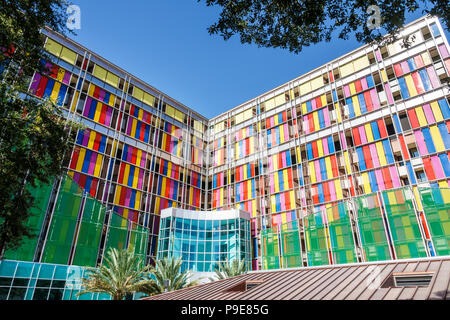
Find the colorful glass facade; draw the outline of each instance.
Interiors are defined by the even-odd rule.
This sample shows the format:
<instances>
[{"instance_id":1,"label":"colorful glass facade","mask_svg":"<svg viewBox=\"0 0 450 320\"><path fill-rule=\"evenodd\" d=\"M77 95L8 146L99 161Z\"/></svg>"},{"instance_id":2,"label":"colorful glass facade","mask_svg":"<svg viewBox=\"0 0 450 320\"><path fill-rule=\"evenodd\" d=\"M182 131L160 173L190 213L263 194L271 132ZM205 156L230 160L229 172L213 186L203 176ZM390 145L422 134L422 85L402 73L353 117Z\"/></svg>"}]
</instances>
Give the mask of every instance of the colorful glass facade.
<instances>
[{"instance_id":1,"label":"colorful glass facade","mask_svg":"<svg viewBox=\"0 0 450 320\"><path fill-rule=\"evenodd\" d=\"M419 199L423 205L422 209L416 208L414 191L412 187L398 188L352 198L352 200L342 202L335 206L326 208L315 213L306 216L298 222L292 222L267 229L262 232L262 269L273 269L293 267L326 265L404 259L410 259L449 254L450 232L448 225L450 214L448 206L450 202L450 188L438 188L418 187ZM433 225L434 230L430 232L429 224ZM304 232L304 241L300 238Z\"/></svg>"},{"instance_id":2,"label":"colorful glass facade","mask_svg":"<svg viewBox=\"0 0 450 320\"><path fill-rule=\"evenodd\" d=\"M448 88L445 84L450 74L450 60L448 43L437 19L426 17L405 26L401 36L415 38L410 47L402 47L402 40L382 46L368 45L353 51L210 120L209 127L209 147L212 166L209 176L210 209L217 210L236 207L249 211L252 216L252 234L255 251L254 267L271 268L357 262L434 255L436 249L422 243L431 238L425 235L429 221L422 207L421 188L450 188L449 146L450 114ZM410 189L414 196L402 205L395 203L392 192L402 192L403 188ZM357 217L349 216L349 204L359 217L361 233L356 240L353 223ZM442 222L448 219L448 210L430 216ZM382 194L383 198L371 206L366 205ZM448 238L443 235L440 241L445 249ZM386 234L386 223L391 225L390 234ZM444 197L440 201L447 204L448 198ZM360 202L360 211L355 211ZM384 216L388 210L392 215Z\"/></svg>"},{"instance_id":3,"label":"colorful glass facade","mask_svg":"<svg viewBox=\"0 0 450 320\"><path fill-rule=\"evenodd\" d=\"M75 206L88 195L105 207L88 216L92 225L84 227L87 233L106 228L113 235L80 239L72 237L82 225L75 209L64 205L64 183L50 188L61 204L46 208L44 218L56 221L43 224L39 234L41 241L36 250L25 247L16 252L15 260L82 265L101 262L105 248L130 244L130 239L141 239L137 247L149 263L157 254L161 210L172 207L188 210L222 211L238 208L250 212L252 267L314 265L333 262L343 263L448 253L448 210L436 205L450 203L446 188L450 187L450 94L445 84L450 74L449 46L437 18L424 17L405 26L402 36L415 36L410 47L404 48L401 40L381 46L366 45L209 120L76 43L49 30L44 31L45 47L49 54L46 74L35 74L29 86L29 94L57 101L66 116L83 122L87 129L77 132L70 162L64 164L69 176L82 190ZM404 204L393 203L391 192L405 189L415 195ZM134 227L144 230L142 238L130 235ZM352 222L357 220L362 231L355 237ZM285 249L289 260L275 259ZM270 245L263 243L262 238L272 233ZM274 231L280 229L283 239ZM416 217L417 225L410 227Z\"/></svg>"}]
</instances>

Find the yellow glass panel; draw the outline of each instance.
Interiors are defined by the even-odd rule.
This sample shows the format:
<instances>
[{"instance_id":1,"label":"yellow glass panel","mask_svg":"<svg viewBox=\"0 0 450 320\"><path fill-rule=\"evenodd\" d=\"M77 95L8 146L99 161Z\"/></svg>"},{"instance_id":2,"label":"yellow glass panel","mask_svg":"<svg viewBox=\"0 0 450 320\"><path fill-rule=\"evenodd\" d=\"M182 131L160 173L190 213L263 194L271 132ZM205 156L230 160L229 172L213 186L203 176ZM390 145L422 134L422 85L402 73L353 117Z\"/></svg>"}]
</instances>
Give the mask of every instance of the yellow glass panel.
<instances>
[{"instance_id":1,"label":"yellow glass panel","mask_svg":"<svg viewBox=\"0 0 450 320\"><path fill-rule=\"evenodd\" d=\"M312 161L308 163L309 167L309 171L311 179L311 183L315 183L316 182L316 178L314 162Z\"/></svg>"},{"instance_id":2,"label":"yellow glass panel","mask_svg":"<svg viewBox=\"0 0 450 320\"><path fill-rule=\"evenodd\" d=\"M332 167L331 163L331 159L330 157L326 157L325 160L327 175L327 176L329 180L332 176L333 177Z\"/></svg>"},{"instance_id":3,"label":"yellow glass panel","mask_svg":"<svg viewBox=\"0 0 450 320\"><path fill-rule=\"evenodd\" d=\"M378 155L378 156L380 163L381 166L385 166L387 163L382 142L378 142L376 143L376 147Z\"/></svg>"},{"instance_id":4,"label":"yellow glass panel","mask_svg":"<svg viewBox=\"0 0 450 320\"><path fill-rule=\"evenodd\" d=\"M362 177L364 189L365 193L367 194L371 193L371 190L369 178L367 173L362 173Z\"/></svg>"},{"instance_id":5,"label":"yellow glass panel","mask_svg":"<svg viewBox=\"0 0 450 320\"><path fill-rule=\"evenodd\" d=\"M418 206L419 211L423 211L422 206L419 195L417 188L418 187L413 187L414 197L415 195L416 202Z\"/></svg>"},{"instance_id":6,"label":"yellow glass panel","mask_svg":"<svg viewBox=\"0 0 450 320\"><path fill-rule=\"evenodd\" d=\"M435 119L438 122L443 120L443 117L439 106L437 102L435 101L431 103L430 103Z\"/></svg>"},{"instance_id":7,"label":"yellow glass panel","mask_svg":"<svg viewBox=\"0 0 450 320\"><path fill-rule=\"evenodd\" d=\"M427 51L425 52L424 52L421 54L423 62L424 62L424 65L427 65L432 63L429 53Z\"/></svg>"},{"instance_id":8,"label":"yellow glass panel","mask_svg":"<svg viewBox=\"0 0 450 320\"><path fill-rule=\"evenodd\" d=\"M62 50L60 57L63 60L73 65L75 64L77 56L77 54L73 51L65 47L63 47Z\"/></svg>"},{"instance_id":9,"label":"yellow glass panel","mask_svg":"<svg viewBox=\"0 0 450 320\"><path fill-rule=\"evenodd\" d=\"M359 104L359 100L357 96L353 96L352 99L354 110L355 116L360 116L361 114L360 106Z\"/></svg>"},{"instance_id":10,"label":"yellow glass panel","mask_svg":"<svg viewBox=\"0 0 450 320\"><path fill-rule=\"evenodd\" d=\"M93 97L94 95L95 89L95 85L91 83L89 86L88 94Z\"/></svg>"},{"instance_id":11,"label":"yellow glass panel","mask_svg":"<svg viewBox=\"0 0 450 320\"><path fill-rule=\"evenodd\" d=\"M243 114L241 113L235 116L235 123L238 124L244 121L243 118Z\"/></svg>"},{"instance_id":12,"label":"yellow glass panel","mask_svg":"<svg viewBox=\"0 0 450 320\"><path fill-rule=\"evenodd\" d=\"M133 97L134 97L139 100L142 101L144 92L143 90L135 86L133 92Z\"/></svg>"},{"instance_id":13,"label":"yellow glass panel","mask_svg":"<svg viewBox=\"0 0 450 320\"><path fill-rule=\"evenodd\" d=\"M273 109L275 106L275 101L273 97L272 99L270 99L264 103L266 111L269 110Z\"/></svg>"},{"instance_id":14,"label":"yellow glass panel","mask_svg":"<svg viewBox=\"0 0 450 320\"><path fill-rule=\"evenodd\" d=\"M340 180L338 179L334 181L335 184L336 196L338 200L341 199L343 199L343 196Z\"/></svg>"},{"instance_id":15,"label":"yellow glass panel","mask_svg":"<svg viewBox=\"0 0 450 320\"><path fill-rule=\"evenodd\" d=\"M307 113L307 108L306 103L302 103L301 108L302 106L302 113L305 114Z\"/></svg>"},{"instance_id":16,"label":"yellow glass panel","mask_svg":"<svg viewBox=\"0 0 450 320\"><path fill-rule=\"evenodd\" d=\"M221 123L216 124L214 128L215 133L216 133L220 132L224 130L224 122L219 122Z\"/></svg>"},{"instance_id":17,"label":"yellow glass panel","mask_svg":"<svg viewBox=\"0 0 450 320\"><path fill-rule=\"evenodd\" d=\"M340 73L342 78L343 78L348 75L354 73L354 69L353 62L350 62L340 67Z\"/></svg>"},{"instance_id":18,"label":"yellow glass panel","mask_svg":"<svg viewBox=\"0 0 450 320\"><path fill-rule=\"evenodd\" d=\"M279 95L274 98L275 100L275 106L279 106L285 103L286 102L285 99L285 95L284 93Z\"/></svg>"},{"instance_id":19,"label":"yellow glass panel","mask_svg":"<svg viewBox=\"0 0 450 320\"><path fill-rule=\"evenodd\" d=\"M324 86L323 79L323 78L324 77L320 76L312 80L311 81L311 91L315 90Z\"/></svg>"},{"instance_id":20,"label":"yellow glass panel","mask_svg":"<svg viewBox=\"0 0 450 320\"><path fill-rule=\"evenodd\" d=\"M327 104L327 102L326 95L322 95L321 98L321 100L322 106L326 106Z\"/></svg>"},{"instance_id":21,"label":"yellow glass panel","mask_svg":"<svg viewBox=\"0 0 450 320\"><path fill-rule=\"evenodd\" d=\"M324 155L323 148L322 140L320 139L318 140L317 141L317 148L319 157L322 157Z\"/></svg>"},{"instance_id":22,"label":"yellow glass panel","mask_svg":"<svg viewBox=\"0 0 450 320\"><path fill-rule=\"evenodd\" d=\"M409 74L405 76L405 79L408 90L411 96L415 96L417 95L417 91L415 87L414 83L410 74Z\"/></svg>"},{"instance_id":23,"label":"yellow glass panel","mask_svg":"<svg viewBox=\"0 0 450 320\"><path fill-rule=\"evenodd\" d=\"M113 73L112 72L108 72L106 78L105 82L109 84L114 87L118 87L119 77Z\"/></svg>"},{"instance_id":24,"label":"yellow glass panel","mask_svg":"<svg viewBox=\"0 0 450 320\"><path fill-rule=\"evenodd\" d=\"M440 152L445 151L445 147L439 130L437 126L435 125L434 125L430 127L430 132L437 151Z\"/></svg>"},{"instance_id":25,"label":"yellow glass panel","mask_svg":"<svg viewBox=\"0 0 450 320\"><path fill-rule=\"evenodd\" d=\"M54 55L58 57L60 56L62 49L62 45L61 45L55 41L50 38L47 38L47 41L44 48L45 48L45 50Z\"/></svg>"},{"instance_id":26,"label":"yellow glass panel","mask_svg":"<svg viewBox=\"0 0 450 320\"><path fill-rule=\"evenodd\" d=\"M59 68L57 76L57 80L61 82L63 81L65 73L65 70L61 68Z\"/></svg>"},{"instance_id":27,"label":"yellow glass panel","mask_svg":"<svg viewBox=\"0 0 450 320\"><path fill-rule=\"evenodd\" d=\"M372 129L370 123L364 125L365 129L366 135L368 142L372 142L374 141Z\"/></svg>"},{"instance_id":28,"label":"yellow glass panel","mask_svg":"<svg viewBox=\"0 0 450 320\"><path fill-rule=\"evenodd\" d=\"M316 131L320 129L318 114L318 112L314 112L313 115L313 120L315 128L314 132L315 131Z\"/></svg>"},{"instance_id":29,"label":"yellow glass panel","mask_svg":"<svg viewBox=\"0 0 450 320\"><path fill-rule=\"evenodd\" d=\"M354 82L353 82L349 84L350 94L352 95L356 94L356 90Z\"/></svg>"},{"instance_id":30,"label":"yellow glass panel","mask_svg":"<svg viewBox=\"0 0 450 320\"><path fill-rule=\"evenodd\" d=\"M422 127L427 125L427 121L425 115L421 106L417 107L416 106L415 110L419 124Z\"/></svg>"},{"instance_id":31,"label":"yellow glass panel","mask_svg":"<svg viewBox=\"0 0 450 320\"><path fill-rule=\"evenodd\" d=\"M166 105L166 109L165 113L171 117L174 118L175 116L175 109L171 106L167 104Z\"/></svg>"},{"instance_id":32,"label":"yellow glass panel","mask_svg":"<svg viewBox=\"0 0 450 320\"><path fill-rule=\"evenodd\" d=\"M342 122L341 117L340 111L338 103L335 104L335 109L337 116L337 120L339 123Z\"/></svg>"},{"instance_id":33,"label":"yellow glass panel","mask_svg":"<svg viewBox=\"0 0 450 320\"><path fill-rule=\"evenodd\" d=\"M155 98L155 97L145 92L144 93L143 102L147 104L148 105L153 107L154 106Z\"/></svg>"},{"instance_id":34,"label":"yellow glass panel","mask_svg":"<svg viewBox=\"0 0 450 320\"><path fill-rule=\"evenodd\" d=\"M101 80L103 80L104 81L106 77L107 71L103 68L97 65L96 64L93 73L93 75Z\"/></svg>"},{"instance_id":35,"label":"yellow glass panel","mask_svg":"<svg viewBox=\"0 0 450 320\"><path fill-rule=\"evenodd\" d=\"M57 103L57 100L58 96L61 86L62 85L58 82L55 82L51 95L50 94L50 99L53 103Z\"/></svg>"},{"instance_id":36,"label":"yellow glass panel","mask_svg":"<svg viewBox=\"0 0 450 320\"><path fill-rule=\"evenodd\" d=\"M384 68L383 70L382 68L381 73L383 82L387 82L387 76Z\"/></svg>"},{"instance_id":37,"label":"yellow glass panel","mask_svg":"<svg viewBox=\"0 0 450 320\"><path fill-rule=\"evenodd\" d=\"M370 63L366 55L363 56L353 61L354 68L354 72L356 72L369 66L370 64Z\"/></svg>"},{"instance_id":38,"label":"yellow glass panel","mask_svg":"<svg viewBox=\"0 0 450 320\"><path fill-rule=\"evenodd\" d=\"M300 94L303 95L308 93L311 92L311 82L309 81L305 83L300 85L299 90L300 90Z\"/></svg>"},{"instance_id":39,"label":"yellow glass panel","mask_svg":"<svg viewBox=\"0 0 450 320\"><path fill-rule=\"evenodd\" d=\"M180 110L175 110L175 119L176 119L181 122L184 122L184 116L183 112L179 111Z\"/></svg>"}]
</instances>

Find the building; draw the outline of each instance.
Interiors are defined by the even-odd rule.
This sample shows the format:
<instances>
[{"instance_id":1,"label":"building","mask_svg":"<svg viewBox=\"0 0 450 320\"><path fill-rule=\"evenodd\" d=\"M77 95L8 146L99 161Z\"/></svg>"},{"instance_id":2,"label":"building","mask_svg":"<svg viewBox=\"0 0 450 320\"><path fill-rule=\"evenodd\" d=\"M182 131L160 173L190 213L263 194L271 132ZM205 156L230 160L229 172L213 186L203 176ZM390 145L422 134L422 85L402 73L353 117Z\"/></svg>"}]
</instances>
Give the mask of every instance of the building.
<instances>
[{"instance_id":1,"label":"building","mask_svg":"<svg viewBox=\"0 0 450 320\"><path fill-rule=\"evenodd\" d=\"M246 262L247 270L251 269L250 222L249 213L238 209L216 212L193 211L174 208L169 208L161 211L161 219L157 259L169 257L182 258L182 271L189 270L193 273L191 280L200 279L204 281L215 276L215 270L219 264L238 259L237 260Z\"/></svg>"},{"instance_id":2,"label":"building","mask_svg":"<svg viewBox=\"0 0 450 320\"><path fill-rule=\"evenodd\" d=\"M143 300L252 300L395 300L449 300L450 268L450 256L443 257L425 258L330 266L293 268L284 270L252 271L247 274L162 294L150 297L143 298Z\"/></svg>"},{"instance_id":3,"label":"building","mask_svg":"<svg viewBox=\"0 0 450 320\"><path fill-rule=\"evenodd\" d=\"M170 207L198 211L223 211L238 209L250 212L252 270L425 257L448 254L450 234L448 227L450 174L450 117L448 80L450 72L449 45L437 18L426 16L405 26L401 36L410 36L411 46L404 48L401 40L385 45L365 45L222 114L212 119L208 119L73 41L50 30L43 30L44 47L50 53L49 61L43 61L50 71L43 75L36 73L30 83L29 94L38 98L48 98L58 103L66 117L83 122L88 129L76 133L71 159L65 165L68 177L36 192L43 192L39 204L41 219L31 222L39 228L38 240L14 252L7 252L5 258L9 260L67 265L98 266L108 245L134 248L147 262L156 257L162 210ZM389 216L394 206L405 207L404 220L414 224L412 232L406 223L399 229L404 238L395 238ZM332 239L333 223L339 216L348 238ZM372 233L362 234L363 214L377 214L379 220L368 218L366 226L376 226ZM404 254L403 247L394 248L402 240L416 246ZM400 203L384 201L401 194L404 201ZM345 240L344 245L333 246L333 240ZM440 206L429 204L430 195ZM85 205L98 206L95 211Z\"/></svg>"}]
</instances>

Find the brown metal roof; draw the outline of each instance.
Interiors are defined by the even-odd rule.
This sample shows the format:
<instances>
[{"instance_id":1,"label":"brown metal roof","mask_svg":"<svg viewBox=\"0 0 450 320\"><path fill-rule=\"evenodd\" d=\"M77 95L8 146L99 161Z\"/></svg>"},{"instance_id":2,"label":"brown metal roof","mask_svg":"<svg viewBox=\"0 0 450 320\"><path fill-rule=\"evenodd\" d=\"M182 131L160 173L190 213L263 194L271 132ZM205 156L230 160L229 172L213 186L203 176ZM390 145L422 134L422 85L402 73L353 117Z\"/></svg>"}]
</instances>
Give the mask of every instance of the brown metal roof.
<instances>
[{"instance_id":1,"label":"brown metal roof","mask_svg":"<svg viewBox=\"0 0 450 320\"><path fill-rule=\"evenodd\" d=\"M256 271L243 275L227 279L199 285L189 288L145 298L142 300L403 300L407 299L420 300L450 300L450 256L440 257L365 263L346 265L341 265L288 269L268 271ZM431 271L432 277L429 285L406 287L396 287L392 277L397 275L411 276L430 275ZM247 290L246 285L252 285Z\"/></svg>"}]
</instances>

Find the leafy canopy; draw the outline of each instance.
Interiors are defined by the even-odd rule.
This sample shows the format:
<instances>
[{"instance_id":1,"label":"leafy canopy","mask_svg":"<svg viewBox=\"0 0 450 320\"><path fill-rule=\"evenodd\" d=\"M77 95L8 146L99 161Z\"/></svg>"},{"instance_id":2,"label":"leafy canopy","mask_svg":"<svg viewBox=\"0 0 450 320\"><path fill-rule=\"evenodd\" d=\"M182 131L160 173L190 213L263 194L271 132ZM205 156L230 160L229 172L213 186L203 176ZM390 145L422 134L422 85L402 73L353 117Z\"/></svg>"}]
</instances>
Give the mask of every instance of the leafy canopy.
<instances>
[{"instance_id":1,"label":"leafy canopy","mask_svg":"<svg viewBox=\"0 0 450 320\"><path fill-rule=\"evenodd\" d=\"M57 176L63 174L62 166L67 158L74 138L73 134L78 126L74 122L66 121L57 106L51 101L38 101L25 95L34 71L44 72L40 59L48 57L43 48L41 29L48 26L57 31L63 32L67 15L66 10L68 3L63 0L1 0L0 5L0 191L0 259L6 249L16 249L25 237L33 237L35 230L26 224L34 201L29 189L40 183L48 184Z\"/></svg>"},{"instance_id":2,"label":"leafy canopy","mask_svg":"<svg viewBox=\"0 0 450 320\"><path fill-rule=\"evenodd\" d=\"M220 263L219 266L215 268L215 273L216 278L210 278L211 281L225 279L243 274L247 272L247 270L245 260L240 261L237 259L232 260L231 262L227 259L224 263Z\"/></svg>"},{"instance_id":3,"label":"leafy canopy","mask_svg":"<svg viewBox=\"0 0 450 320\"><path fill-rule=\"evenodd\" d=\"M204 0L207 6L216 6L222 8L218 21L208 28L209 33L220 35L226 40L235 35L239 35L241 43L255 44L261 47L283 48L298 54L303 48L322 41L330 41L336 31L340 39L347 39L354 35L359 42L369 43L373 41L380 41L382 37L381 31L383 30L392 35L394 39L405 22L406 13L422 10L423 15L428 13L442 18L448 30L450 26L450 13L448 0L380 0L376 1L348 0L344 1L340 0ZM380 9L380 29L367 27L367 21L373 17L373 11L367 9L371 5L377 5Z\"/></svg>"},{"instance_id":4,"label":"leafy canopy","mask_svg":"<svg viewBox=\"0 0 450 320\"><path fill-rule=\"evenodd\" d=\"M87 293L105 293L111 295L113 300L122 300L128 295L138 292L153 293L155 286L154 280L147 277L150 266L144 266L141 258L137 256L130 250L119 250L111 247L104 259L104 263L98 268L87 268L87 272L88 277L82 279L82 285L84 289L77 294L77 297Z\"/></svg>"},{"instance_id":5,"label":"leafy canopy","mask_svg":"<svg viewBox=\"0 0 450 320\"><path fill-rule=\"evenodd\" d=\"M155 280L155 284L154 291L150 294L157 294L162 293L166 291L171 291L178 290L183 288L192 286L197 285L197 281L190 281L190 273L187 269L182 272L181 271L182 262L181 258L175 259L174 257L168 258L167 257L155 261L155 266L151 266L150 273L151 277Z\"/></svg>"}]
</instances>

